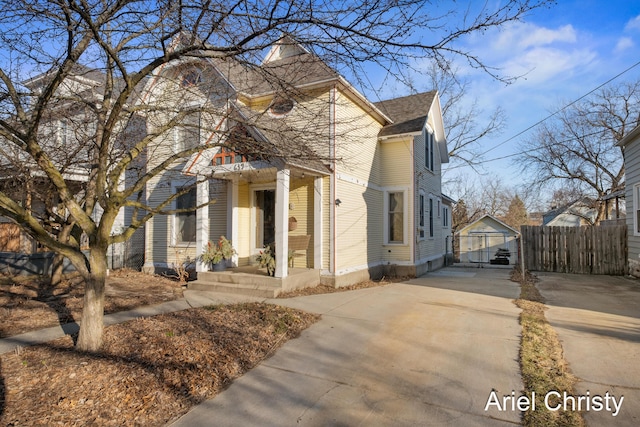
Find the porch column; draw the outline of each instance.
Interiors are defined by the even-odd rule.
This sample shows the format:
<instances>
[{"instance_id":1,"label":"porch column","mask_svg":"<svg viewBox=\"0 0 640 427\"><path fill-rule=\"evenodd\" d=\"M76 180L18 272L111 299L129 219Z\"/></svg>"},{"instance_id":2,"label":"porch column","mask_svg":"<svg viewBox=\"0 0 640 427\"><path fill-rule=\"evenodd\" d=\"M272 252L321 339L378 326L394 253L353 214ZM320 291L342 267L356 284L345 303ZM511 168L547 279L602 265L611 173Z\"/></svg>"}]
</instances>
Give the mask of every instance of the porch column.
<instances>
[{"instance_id":1,"label":"porch column","mask_svg":"<svg viewBox=\"0 0 640 427\"><path fill-rule=\"evenodd\" d=\"M197 208L196 213L196 272L203 272L208 271L208 266L206 263L202 262L200 258L209 239L209 205ZM209 180L198 175L197 179L202 181L197 184L196 199L196 205L199 206L205 203L208 203L210 198L209 189Z\"/></svg>"},{"instance_id":2,"label":"porch column","mask_svg":"<svg viewBox=\"0 0 640 427\"><path fill-rule=\"evenodd\" d=\"M229 180L227 187L227 238L231 241L233 246L236 250L236 254L232 256L231 262L234 267L238 267L238 252L240 249L238 245L239 242L238 237L238 215L239 211L238 204L238 179Z\"/></svg>"},{"instance_id":3,"label":"porch column","mask_svg":"<svg viewBox=\"0 0 640 427\"><path fill-rule=\"evenodd\" d=\"M323 203L323 177L316 177L314 180L314 209L313 213L314 229L314 252L313 269L322 269L322 263L323 247L322 243L323 237L323 228L322 224L323 220L323 213L322 209Z\"/></svg>"},{"instance_id":4,"label":"porch column","mask_svg":"<svg viewBox=\"0 0 640 427\"><path fill-rule=\"evenodd\" d=\"M280 278L285 278L288 274L288 216L290 177L290 169L277 170L276 181L276 189L275 193L276 198L275 209L275 232L276 258L275 277Z\"/></svg>"}]
</instances>

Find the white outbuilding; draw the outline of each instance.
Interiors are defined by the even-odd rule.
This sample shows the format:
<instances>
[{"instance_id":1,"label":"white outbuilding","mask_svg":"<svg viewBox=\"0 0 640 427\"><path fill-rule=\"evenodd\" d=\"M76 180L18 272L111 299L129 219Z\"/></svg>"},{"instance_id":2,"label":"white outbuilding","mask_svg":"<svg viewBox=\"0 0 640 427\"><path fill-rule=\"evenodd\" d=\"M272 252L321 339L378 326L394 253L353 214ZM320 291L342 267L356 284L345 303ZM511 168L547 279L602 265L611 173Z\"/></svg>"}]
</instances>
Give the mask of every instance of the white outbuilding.
<instances>
[{"instance_id":1,"label":"white outbuilding","mask_svg":"<svg viewBox=\"0 0 640 427\"><path fill-rule=\"evenodd\" d=\"M460 258L460 263L482 263L513 264L517 264L518 254L517 239L519 235L518 231L491 215L485 213L485 215L456 232L456 236L459 240Z\"/></svg>"}]
</instances>

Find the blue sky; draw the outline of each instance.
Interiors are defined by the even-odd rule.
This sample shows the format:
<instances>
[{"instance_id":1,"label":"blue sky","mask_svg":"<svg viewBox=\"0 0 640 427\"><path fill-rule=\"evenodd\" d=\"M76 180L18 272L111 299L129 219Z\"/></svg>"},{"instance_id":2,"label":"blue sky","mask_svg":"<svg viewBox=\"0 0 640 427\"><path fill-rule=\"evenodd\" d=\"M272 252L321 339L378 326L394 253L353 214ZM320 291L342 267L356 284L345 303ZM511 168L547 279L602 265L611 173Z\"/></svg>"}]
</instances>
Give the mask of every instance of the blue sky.
<instances>
[{"instance_id":1,"label":"blue sky","mask_svg":"<svg viewBox=\"0 0 640 427\"><path fill-rule=\"evenodd\" d=\"M640 2L625 0L598 1L594 0L564 1L560 0L557 5L530 13L522 22L511 23L502 28L471 36L462 41L463 45L489 65L499 68L505 76L526 75L509 86L497 81L480 71L472 69L459 61L461 73L471 81L470 98L476 98L487 113L499 105L508 113L507 129L499 136L485 140L480 148L488 160L518 152L518 142L531 133L508 140L547 116L558 107L578 98L640 61ZM485 163L484 173L503 177L510 184L526 183L528 178L523 176L510 159ZM613 81L615 83L640 79L640 65ZM467 168L456 168L456 172L462 172L472 179L477 179L475 172Z\"/></svg>"}]
</instances>

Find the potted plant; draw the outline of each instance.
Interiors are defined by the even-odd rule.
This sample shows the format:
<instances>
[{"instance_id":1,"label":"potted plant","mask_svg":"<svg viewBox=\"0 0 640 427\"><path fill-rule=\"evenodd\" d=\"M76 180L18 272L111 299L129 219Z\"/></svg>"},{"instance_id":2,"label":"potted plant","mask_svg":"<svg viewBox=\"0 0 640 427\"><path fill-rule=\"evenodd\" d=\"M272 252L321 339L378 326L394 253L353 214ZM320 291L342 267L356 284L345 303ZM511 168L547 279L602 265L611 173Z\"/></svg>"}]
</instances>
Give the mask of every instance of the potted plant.
<instances>
[{"instance_id":1,"label":"potted plant","mask_svg":"<svg viewBox=\"0 0 640 427\"><path fill-rule=\"evenodd\" d=\"M276 259L275 242L266 245L260 253L255 257L260 267L266 267L268 275L273 277L275 274ZM288 254L288 258L289 264L293 258L294 252L295 251L289 250Z\"/></svg>"},{"instance_id":2,"label":"potted plant","mask_svg":"<svg viewBox=\"0 0 640 427\"><path fill-rule=\"evenodd\" d=\"M266 245L259 253L256 258L258 263L260 267L266 267L269 276L274 276L275 272L275 243L271 243Z\"/></svg>"},{"instance_id":3,"label":"potted plant","mask_svg":"<svg viewBox=\"0 0 640 427\"><path fill-rule=\"evenodd\" d=\"M204 252L200 257L203 262L211 264L213 271L223 271L226 267L226 260L230 260L236 252L231 243L225 236L221 236L217 243L208 242Z\"/></svg>"}]
</instances>

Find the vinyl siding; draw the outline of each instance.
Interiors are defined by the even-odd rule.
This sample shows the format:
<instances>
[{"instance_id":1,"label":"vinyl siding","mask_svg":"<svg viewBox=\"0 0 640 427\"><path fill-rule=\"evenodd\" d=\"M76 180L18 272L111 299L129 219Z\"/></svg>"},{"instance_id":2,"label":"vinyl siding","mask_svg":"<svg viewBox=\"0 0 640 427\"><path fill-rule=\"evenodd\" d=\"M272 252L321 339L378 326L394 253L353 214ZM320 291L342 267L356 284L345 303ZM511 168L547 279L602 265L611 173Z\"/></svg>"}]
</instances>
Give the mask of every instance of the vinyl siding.
<instances>
[{"instance_id":1,"label":"vinyl siding","mask_svg":"<svg viewBox=\"0 0 640 427\"><path fill-rule=\"evenodd\" d=\"M236 249L238 253L239 260L238 262L239 266L249 265L252 260L251 257L253 256L252 252L251 232L251 217L250 212L251 208L249 184L244 182L238 184L238 225L239 229L238 236L238 241Z\"/></svg>"},{"instance_id":2,"label":"vinyl siding","mask_svg":"<svg viewBox=\"0 0 640 427\"><path fill-rule=\"evenodd\" d=\"M209 241L216 242L221 235L230 238L227 234L227 181L219 180L211 180L209 186L210 200L215 200L215 202L209 206ZM235 242L232 243L235 248Z\"/></svg>"},{"instance_id":3,"label":"vinyl siding","mask_svg":"<svg viewBox=\"0 0 640 427\"><path fill-rule=\"evenodd\" d=\"M381 160L377 138L381 125L344 95L339 92L336 98L336 156L339 160L337 167L339 173L347 174L360 180L380 185L380 168Z\"/></svg>"},{"instance_id":4,"label":"vinyl siding","mask_svg":"<svg viewBox=\"0 0 640 427\"><path fill-rule=\"evenodd\" d=\"M628 229L628 259L637 263L640 262L640 236L634 235L634 218L636 214L634 210L634 202L640 206L640 201L634 200L633 186L640 183L640 140L636 139L625 147L624 153L625 171L625 195L627 210L626 221Z\"/></svg>"},{"instance_id":5,"label":"vinyl siding","mask_svg":"<svg viewBox=\"0 0 640 427\"><path fill-rule=\"evenodd\" d=\"M417 225L414 229L416 242L415 249L415 259L417 264L445 255L445 241L450 229L443 226L441 187L441 157L439 151L438 136L435 132L434 153L434 167L432 171L427 168L425 155L426 129L423 129L422 133L414 138L414 165L416 177L415 193L413 198L416 208L413 214L414 223L419 225L419 198L421 193L425 196L424 231L425 237L420 239ZM429 234L429 198L433 199L433 238ZM433 129L434 125L431 120L433 114L430 114L428 123Z\"/></svg>"},{"instance_id":6,"label":"vinyl siding","mask_svg":"<svg viewBox=\"0 0 640 427\"><path fill-rule=\"evenodd\" d=\"M415 220L412 214L415 201L412 196L413 187L412 164L412 138L397 141L381 143L382 171L382 189L387 191L382 196L378 211L382 218L382 223L384 224L385 209L384 198L388 191L404 191L406 200L406 210L405 215L407 219L405 223L407 228L405 242L401 244L383 244L381 253L383 261L392 263L397 262L405 264L411 262L412 258L411 249L411 242ZM381 240L386 231L380 226L382 233Z\"/></svg>"},{"instance_id":7,"label":"vinyl siding","mask_svg":"<svg viewBox=\"0 0 640 427\"><path fill-rule=\"evenodd\" d=\"M337 272L346 271L356 268L361 268L380 261L381 257L382 234L379 232L382 228L382 218L379 208L382 204L382 192L365 185L360 185L344 181L338 183L339 197L342 202L336 209L338 217L337 250Z\"/></svg>"},{"instance_id":8,"label":"vinyl siding","mask_svg":"<svg viewBox=\"0 0 640 427\"><path fill-rule=\"evenodd\" d=\"M322 185L323 187L322 192L323 196L322 209L322 247L323 251L322 258L322 270L329 270L330 266L331 248L331 211L333 207L330 190L331 184L331 177L327 176L323 178Z\"/></svg>"},{"instance_id":9,"label":"vinyl siding","mask_svg":"<svg viewBox=\"0 0 640 427\"><path fill-rule=\"evenodd\" d=\"M314 226L313 219L314 213L313 209L314 203L314 182L313 178L308 177L304 178L292 178L290 186L289 203L291 208L288 213L289 218L294 217L297 221L297 229L288 232L290 236L311 235L306 253L306 257L296 257L294 266L299 267L313 266L313 259L314 249L313 245L314 233Z\"/></svg>"}]
</instances>

